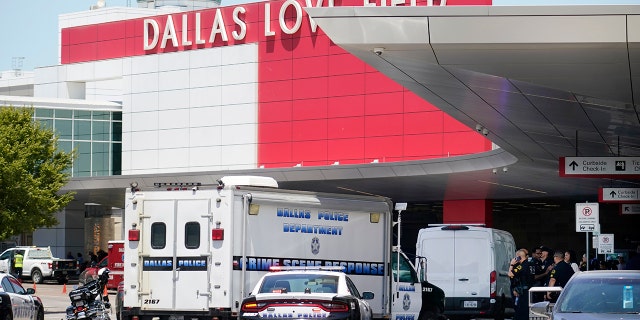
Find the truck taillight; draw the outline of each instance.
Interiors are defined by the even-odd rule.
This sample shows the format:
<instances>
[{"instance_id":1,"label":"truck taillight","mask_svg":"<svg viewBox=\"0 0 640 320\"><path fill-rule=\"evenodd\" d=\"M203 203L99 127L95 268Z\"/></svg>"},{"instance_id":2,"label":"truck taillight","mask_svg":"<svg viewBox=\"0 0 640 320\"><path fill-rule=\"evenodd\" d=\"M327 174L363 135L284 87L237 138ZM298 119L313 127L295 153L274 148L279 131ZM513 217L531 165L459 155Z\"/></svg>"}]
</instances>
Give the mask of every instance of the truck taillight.
<instances>
[{"instance_id":1,"label":"truck taillight","mask_svg":"<svg viewBox=\"0 0 640 320\"><path fill-rule=\"evenodd\" d=\"M496 295L497 285L497 275L496 271L492 271L490 274L490 297L492 298L494 298L498 295Z\"/></svg>"},{"instance_id":2,"label":"truck taillight","mask_svg":"<svg viewBox=\"0 0 640 320\"><path fill-rule=\"evenodd\" d=\"M212 229L212 235L211 233L212 239L213 240L224 240L224 229L220 228L214 228L216 229Z\"/></svg>"},{"instance_id":3,"label":"truck taillight","mask_svg":"<svg viewBox=\"0 0 640 320\"><path fill-rule=\"evenodd\" d=\"M141 230L135 229L130 229L128 232L128 240L131 241L139 241L140 231Z\"/></svg>"}]
</instances>

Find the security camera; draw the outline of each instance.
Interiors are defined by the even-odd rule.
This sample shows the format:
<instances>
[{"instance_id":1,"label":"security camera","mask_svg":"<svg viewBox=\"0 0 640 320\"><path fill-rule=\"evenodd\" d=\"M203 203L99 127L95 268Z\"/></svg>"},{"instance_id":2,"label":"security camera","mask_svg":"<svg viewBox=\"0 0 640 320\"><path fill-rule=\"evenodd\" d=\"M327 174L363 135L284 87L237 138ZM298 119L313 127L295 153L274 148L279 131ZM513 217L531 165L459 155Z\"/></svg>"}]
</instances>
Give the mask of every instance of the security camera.
<instances>
[{"instance_id":1,"label":"security camera","mask_svg":"<svg viewBox=\"0 0 640 320\"><path fill-rule=\"evenodd\" d=\"M482 130L482 134L486 136L488 135L489 131L488 129L484 128Z\"/></svg>"},{"instance_id":2,"label":"security camera","mask_svg":"<svg viewBox=\"0 0 640 320\"><path fill-rule=\"evenodd\" d=\"M374 48L373 51L376 55L381 56L384 51L384 48L378 47L376 48Z\"/></svg>"},{"instance_id":3,"label":"security camera","mask_svg":"<svg viewBox=\"0 0 640 320\"><path fill-rule=\"evenodd\" d=\"M476 127L475 127L478 132L481 132L483 128L480 124L477 124Z\"/></svg>"}]
</instances>

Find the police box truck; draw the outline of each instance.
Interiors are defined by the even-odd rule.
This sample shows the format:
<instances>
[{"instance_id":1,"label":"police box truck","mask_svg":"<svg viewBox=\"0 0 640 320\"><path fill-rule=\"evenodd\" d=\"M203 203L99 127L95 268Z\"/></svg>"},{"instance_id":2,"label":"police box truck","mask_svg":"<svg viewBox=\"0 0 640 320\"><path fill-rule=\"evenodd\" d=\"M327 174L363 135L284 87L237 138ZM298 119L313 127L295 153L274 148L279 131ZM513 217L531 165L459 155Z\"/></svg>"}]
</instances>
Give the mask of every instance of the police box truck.
<instances>
[{"instance_id":1,"label":"police box truck","mask_svg":"<svg viewBox=\"0 0 640 320\"><path fill-rule=\"evenodd\" d=\"M124 295L121 319L132 320L233 319L237 317L242 299L248 294L261 276L275 266L304 267L340 266L352 279L359 290L374 292L374 299L370 301L374 317L398 320L418 320L435 319L444 309L444 291L426 282L419 282L414 266L402 252L392 247L393 223L391 201L382 197L318 193L278 189L275 179L264 177L233 176L220 178L217 185L208 187L194 183L157 183L160 189L140 190L134 182L126 192L124 218L125 230Z\"/></svg>"}]
</instances>

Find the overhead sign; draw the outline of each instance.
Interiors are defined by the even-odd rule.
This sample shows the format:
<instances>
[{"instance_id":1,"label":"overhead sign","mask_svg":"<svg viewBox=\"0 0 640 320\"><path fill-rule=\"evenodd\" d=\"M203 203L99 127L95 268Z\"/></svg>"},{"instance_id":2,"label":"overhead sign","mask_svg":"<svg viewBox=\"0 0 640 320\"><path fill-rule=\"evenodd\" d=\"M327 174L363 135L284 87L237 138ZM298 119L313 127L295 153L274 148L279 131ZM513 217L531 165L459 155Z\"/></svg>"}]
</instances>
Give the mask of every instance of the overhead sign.
<instances>
[{"instance_id":1,"label":"overhead sign","mask_svg":"<svg viewBox=\"0 0 640 320\"><path fill-rule=\"evenodd\" d=\"M576 232L592 232L596 231L599 224L599 203L576 203Z\"/></svg>"},{"instance_id":2,"label":"overhead sign","mask_svg":"<svg viewBox=\"0 0 640 320\"><path fill-rule=\"evenodd\" d=\"M615 252L614 249L614 234L601 234L599 235L598 236L598 254L611 254Z\"/></svg>"},{"instance_id":3,"label":"overhead sign","mask_svg":"<svg viewBox=\"0 0 640 320\"><path fill-rule=\"evenodd\" d=\"M624 215L625 214L640 214L640 204L621 204L620 207L620 214Z\"/></svg>"},{"instance_id":4,"label":"overhead sign","mask_svg":"<svg viewBox=\"0 0 640 320\"><path fill-rule=\"evenodd\" d=\"M630 203L640 203L640 188L599 188L599 202L607 202Z\"/></svg>"},{"instance_id":5,"label":"overhead sign","mask_svg":"<svg viewBox=\"0 0 640 320\"><path fill-rule=\"evenodd\" d=\"M595 178L599 177L610 178L636 177L640 176L640 157L561 157L559 160L559 173L561 177L591 177Z\"/></svg>"}]
</instances>

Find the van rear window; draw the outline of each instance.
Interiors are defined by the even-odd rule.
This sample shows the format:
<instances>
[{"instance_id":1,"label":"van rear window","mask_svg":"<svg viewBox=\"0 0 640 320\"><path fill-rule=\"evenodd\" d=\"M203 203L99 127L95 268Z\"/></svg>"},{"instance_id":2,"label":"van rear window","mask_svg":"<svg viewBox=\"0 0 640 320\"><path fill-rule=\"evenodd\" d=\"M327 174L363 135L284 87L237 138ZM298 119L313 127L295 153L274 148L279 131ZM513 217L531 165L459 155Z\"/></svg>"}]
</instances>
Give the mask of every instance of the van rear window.
<instances>
[{"instance_id":1,"label":"van rear window","mask_svg":"<svg viewBox=\"0 0 640 320\"><path fill-rule=\"evenodd\" d=\"M166 244L166 227L165 223L159 222L154 222L151 226L151 247L154 249L161 249L165 248Z\"/></svg>"}]
</instances>

